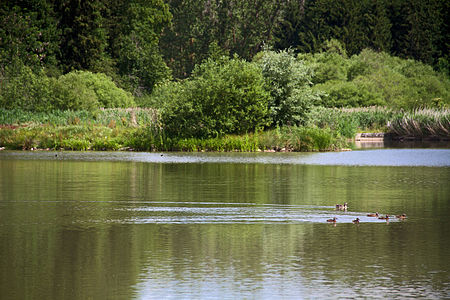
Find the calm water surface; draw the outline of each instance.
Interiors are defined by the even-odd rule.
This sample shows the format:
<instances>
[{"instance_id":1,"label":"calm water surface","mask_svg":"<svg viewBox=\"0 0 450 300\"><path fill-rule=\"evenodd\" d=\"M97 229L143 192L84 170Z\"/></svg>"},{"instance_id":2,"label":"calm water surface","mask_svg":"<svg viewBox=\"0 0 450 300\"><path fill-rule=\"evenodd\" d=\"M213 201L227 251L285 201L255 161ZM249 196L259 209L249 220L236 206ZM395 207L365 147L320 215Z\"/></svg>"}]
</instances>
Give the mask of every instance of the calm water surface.
<instances>
[{"instance_id":1,"label":"calm water surface","mask_svg":"<svg viewBox=\"0 0 450 300\"><path fill-rule=\"evenodd\" d=\"M0 299L170 299L209 298L232 299L391 298L450 298L450 183L450 149L387 149L335 153L213 154L77 152L0 152ZM409 216L403 221L393 218L388 222L365 216L373 212L395 215L405 213ZM349 211L335 211L335 203L349 203ZM333 216L338 218L336 225L325 222ZM351 223L357 216L362 220L359 226Z\"/></svg>"}]
</instances>

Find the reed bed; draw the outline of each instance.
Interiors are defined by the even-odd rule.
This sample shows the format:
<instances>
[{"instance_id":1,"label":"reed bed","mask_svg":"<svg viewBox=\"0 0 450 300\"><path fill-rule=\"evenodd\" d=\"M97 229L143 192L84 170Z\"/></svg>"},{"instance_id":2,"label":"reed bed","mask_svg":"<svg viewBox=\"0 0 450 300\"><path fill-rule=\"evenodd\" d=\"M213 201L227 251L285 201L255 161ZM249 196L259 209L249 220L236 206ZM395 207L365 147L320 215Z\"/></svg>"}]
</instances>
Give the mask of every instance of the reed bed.
<instances>
[{"instance_id":1,"label":"reed bed","mask_svg":"<svg viewBox=\"0 0 450 300\"><path fill-rule=\"evenodd\" d=\"M373 106L375 107L351 108L335 108L313 107L308 116L308 126L316 126L320 128L330 128L336 131L341 135L348 138L353 138L358 131L385 131L387 123L395 116L400 115L402 113L385 107Z\"/></svg>"},{"instance_id":2,"label":"reed bed","mask_svg":"<svg viewBox=\"0 0 450 300\"><path fill-rule=\"evenodd\" d=\"M23 126L47 124L57 126L73 125L92 124L108 126L112 127L119 126L131 127L142 126L151 124L156 125L159 120L159 114L156 109L148 108L110 108L108 109L101 109L95 112L83 111L75 111L67 110L65 111L57 110L49 112L31 112L18 109L8 110L0 109L0 125L6 125Z\"/></svg>"},{"instance_id":3,"label":"reed bed","mask_svg":"<svg viewBox=\"0 0 450 300\"><path fill-rule=\"evenodd\" d=\"M443 139L447 140L450 139L450 109L435 110L431 109L419 109L412 112L405 113L405 114L396 116L387 124L388 132L397 138L416 138Z\"/></svg>"}]
</instances>

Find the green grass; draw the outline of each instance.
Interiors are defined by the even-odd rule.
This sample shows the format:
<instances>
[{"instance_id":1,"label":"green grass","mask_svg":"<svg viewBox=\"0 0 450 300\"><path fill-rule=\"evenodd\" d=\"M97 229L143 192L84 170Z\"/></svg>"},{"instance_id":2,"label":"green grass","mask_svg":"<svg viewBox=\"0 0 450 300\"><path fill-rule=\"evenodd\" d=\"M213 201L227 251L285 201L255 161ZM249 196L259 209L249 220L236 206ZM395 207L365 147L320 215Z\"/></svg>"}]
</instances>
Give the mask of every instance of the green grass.
<instances>
[{"instance_id":1,"label":"green grass","mask_svg":"<svg viewBox=\"0 0 450 300\"><path fill-rule=\"evenodd\" d=\"M220 137L206 139L190 138L176 138L167 136L159 121L157 111L152 109L106 109L94 114L82 111L56 111L49 113L32 113L14 110L0 110L0 146L9 149L25 149L108 150L132 149L139 151L239 151L247 152L262 151L333 151L348 147L346 139L354 137L357 131L382 131L390 133L393 137L450 139L450 109L423 109L410 112L395 111L381 107L341 109L316 107L310 113L309 123L305 127L288 126L241 135L227 135Z\"/></svg>"},{"instance_id":2,"label":"green grass","mask_svg":"<svg viewBox=\"0 0 450 300\"><path fill-rule=\"evenodd\" d=\"M133 149L139 151L212 151L220 152L231 151L252 152L264 150L287 151L331 151L346 146L342 138L338 136L330 129L295 127L285 127L273 130L242 135L228 135L221 137L207 139L187 138L179 139L165 136L163 131L152 126L130 127L119 127L111 128L107 126L91 124L92 125L67 125L63 126L41 125L35 125L13 128L5 127L0 130L0 146L10 149L19 149L28 150L32 149L73 150L108 150Z\"/></svg>"},{"instance_id":3,"label":"green grass","mask_svg":"<svg viewBox=\"0 0 450 300\"><path fill-rule=\"evenodd\" d=\"M64 110L66 111L57 110L49 112L31 112L18 109L8 110L0 108L0 124L17 125L31 125L50 124L55 126L74 125L80 125L93 124L114 127L119 126L130 127L141 126L158 123L159 117L157 110L149 108L119 108L101 109L95 112L83 111L78 111Z\"/></svg>"}]
</instances>

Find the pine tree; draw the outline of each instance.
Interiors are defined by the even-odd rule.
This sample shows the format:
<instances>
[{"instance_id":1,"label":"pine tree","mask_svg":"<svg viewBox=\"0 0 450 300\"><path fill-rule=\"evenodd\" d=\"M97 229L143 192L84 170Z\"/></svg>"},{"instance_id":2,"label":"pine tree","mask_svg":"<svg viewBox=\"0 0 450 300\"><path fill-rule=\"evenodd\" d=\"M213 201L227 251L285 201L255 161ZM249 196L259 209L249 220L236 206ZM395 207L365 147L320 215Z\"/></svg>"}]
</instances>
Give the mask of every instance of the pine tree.
<instances>
[{"instance_id":1,"label":"pine tree","mask_svg":"<svg viewBox=\"0 0 450 300\"><path fill-rule=\"evenodd\" d=\"M73 70L92 70L96 68L96 65L100 64L105 54L105 49L107 45L107 32L105 27L103 15L105 7L101 0L84 1L82 0L64 0L59 2L56 8L60 16L59 27L62 33L60 47L60 61L65 72Z\"/></svg>"}]
</instances>

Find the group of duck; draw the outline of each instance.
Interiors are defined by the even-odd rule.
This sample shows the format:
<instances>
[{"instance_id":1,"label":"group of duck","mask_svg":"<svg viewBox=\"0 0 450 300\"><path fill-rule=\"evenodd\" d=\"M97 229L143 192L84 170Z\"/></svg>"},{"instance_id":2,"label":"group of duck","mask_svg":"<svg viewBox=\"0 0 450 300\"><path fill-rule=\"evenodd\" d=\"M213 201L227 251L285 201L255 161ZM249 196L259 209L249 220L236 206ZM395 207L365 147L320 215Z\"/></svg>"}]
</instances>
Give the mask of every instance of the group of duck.
<instances>
[{"instance_id":1,"label":"group of duck","mask_svg":"<svg viewBox=\"0 0 450 300\"><path fill-rule=\"evenodd\" d=\"M383 216L376 212L377 213L373 213L367 214L367 217L375 217L381 220L384 220L389 221L390 218L392 218L391 216L387 214ZM336 204L336 210L341 211L347 211L348 207L348 204L346 203L342 204ZM399 215L394 216L398 219L402 220L406 219L406 214L402 214L400 215ZM336 217L331 218L333 219L328 219L327 222L334 223L338 222ZM359 224L361 219L357 218L351 222L355 223L353 224Z\"/></svg>"}]
</instances>

